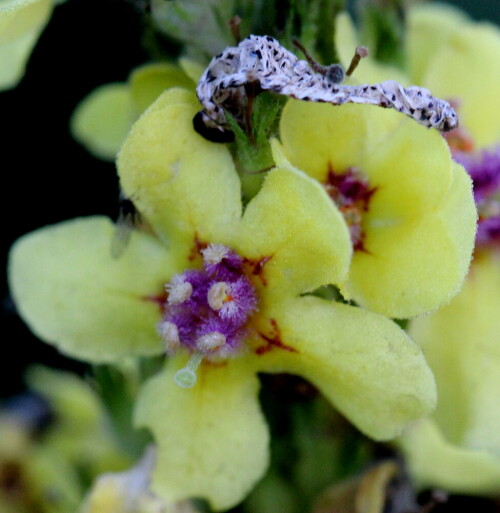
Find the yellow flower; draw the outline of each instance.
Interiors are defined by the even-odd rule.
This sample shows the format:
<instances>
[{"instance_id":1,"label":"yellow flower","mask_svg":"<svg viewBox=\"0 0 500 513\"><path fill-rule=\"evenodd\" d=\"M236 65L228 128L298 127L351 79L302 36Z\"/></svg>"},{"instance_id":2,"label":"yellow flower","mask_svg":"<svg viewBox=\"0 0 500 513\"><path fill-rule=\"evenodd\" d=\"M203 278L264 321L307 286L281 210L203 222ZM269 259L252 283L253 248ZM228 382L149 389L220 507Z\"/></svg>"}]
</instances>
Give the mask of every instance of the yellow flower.
<instances>
[{"instance_id":1,"label":"yellow flower","mask_svg":"<svg viewBox=\"0 0 500 513\"><path fill-rule=\"evenodd\" d=\"M170 502L194 496L206 497L217 510L237 504L263 474L268 462L268 431L258 403L258 372L288 372L306 377L363 432L376 439L392 439L410 421L432 410L435 398L434 382L420 351L392 321L373 313L310 295L318 286L344 281L351 256L350 236L340 213L317 182L287 165L274 168L268 175L261 190L242 210L240 184L227 147L206 141L193 131L192 118L200 106L191 92L173 88L162 95L134 125L119 154L118 165L122 187L150 225L152 233L134 232L123 257L115 260L109 254L114 227L104 218L80 219L44 229L22 238L13 248L10 263L10 285L20 313L38 335L71 356L94 362L115 362L130 356L170 353L165 369L146 383L140 394L136 415L138 424L152 429L159 450L152 490Z\"/></svg>"},{"instance_id":2,"label":"yellow flower","mask_svg":"<svg viewBox=\"0 0 500 513\"><path fill-rule=\"evenodd\" d=\"M363 105L345 105L333 108L329 105L289 101L283 110L280 127L281 146L275 144L276 161L286 160L320 182L343 213L350 230L355 251L347 279L341 286L342 293L362 306L391 317L407 318L435 309L448 302L458 291L468 270L474 239L476 215L470 180L462 167L452 161L446 142L437 132L427 129L408 119L404 119L397 113Z\"/></svg>"}]
</instances>

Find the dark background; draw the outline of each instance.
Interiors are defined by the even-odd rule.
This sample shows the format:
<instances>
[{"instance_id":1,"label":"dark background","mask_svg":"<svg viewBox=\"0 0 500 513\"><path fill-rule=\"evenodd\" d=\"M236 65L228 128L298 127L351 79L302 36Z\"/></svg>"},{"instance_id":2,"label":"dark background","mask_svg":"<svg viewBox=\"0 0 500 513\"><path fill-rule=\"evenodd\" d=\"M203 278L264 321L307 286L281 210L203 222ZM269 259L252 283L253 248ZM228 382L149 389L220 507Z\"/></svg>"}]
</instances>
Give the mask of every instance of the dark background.
<instances>
[{"instance_id":1,"label":"dark background","mask_svg":"<svg viewBox=\"0 0 500 513\"><path fill-rule=\"evenodd\" d=\"M118 206L118 189L114 165L96 159L71 138L68 125L71 114L80 100L96 87L104 83L126 80L131 69L149 59L142 45L142 22L138 10L141 3L130 0L70 0L56 8L49 24L43 33L31 56L25 77L15 90L0 93L2 173L5 179L1 203L3 231L1 239L1 267L5 270L8 250L18 237L41 226L80 216L103 214L116 218ZM17 316L9 295L3 271L0 295L2 302L2 355L0 359L0 398L22 391L22 371L30 362L40 362L57 367L83 370L83 365L65 358L50 346L38 341ZM467 10L475 19L489 19L498 23L500 16L500 0L455 0L454 4Z\"/></svg>"}]
</instances>

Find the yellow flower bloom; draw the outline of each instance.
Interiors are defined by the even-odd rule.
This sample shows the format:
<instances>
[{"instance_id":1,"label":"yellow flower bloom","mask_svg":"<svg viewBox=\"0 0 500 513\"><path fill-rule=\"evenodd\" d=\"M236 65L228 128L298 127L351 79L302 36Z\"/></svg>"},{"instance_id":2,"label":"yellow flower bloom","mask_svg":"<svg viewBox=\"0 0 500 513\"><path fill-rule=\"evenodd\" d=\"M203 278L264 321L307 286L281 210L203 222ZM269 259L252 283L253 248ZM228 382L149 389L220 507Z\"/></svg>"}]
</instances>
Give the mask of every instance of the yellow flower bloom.
<instances>
[{"instance_id":1,"label":"yellow flower bloom","mask_svg":"<svg viewBox=\"0 0 500 513\"><path fill-rule=\"evenodd\" d=\"M193 131L192 120L199 106L193 94L173 88L162 95L134 125L121 150L118 165L122 187L151 226L151 233L135 232L123 256L115 260L110 255L113 226L103 218L80 219L44 229L22 238L13 249L10 262L11 289L20 313L38 335L70 355L95 362L112 362L131 356L171 353L165 368L142 387L136 413L138 425L150 427L158 445L158 460L152 490L170 502L196 495L207 498L217 510L237 504L263 474L268 462L268 431L258 403L258 372L288 372L306 377L363 432L376 439L392 439L410 421L432 410L435 398L434 382L420 351L396 325L384 317L350 306L321 299L309 294L324 284L344 281L351 256L350 234L341 215L319 183L285 164L269 172L261 190L242 210L240 184L227 147L206 141Z\"/></svg>"},{"instance_id":2,"label":"yellow flower bloom","mask_svg":"<svg viewBox=\"0 0 500 513\"><path fill-rule=\"evenodd\" d=\"M426 129L411 120L403 119L395 112L383 111L369 106L347 105L333 108L329 105L290 101L283 110L280 127L282 146L275 145L276 159L285 158L292 164L320 182L343 213L350 230L355 251L347 280L340 286L344 296L367 308L391 317L407 318L435 309L449 301L461 286L469 265L474 239L476 215L470 180L463 168L452 161L446 142L437 132Z\"/></svg>"}]
</instances>

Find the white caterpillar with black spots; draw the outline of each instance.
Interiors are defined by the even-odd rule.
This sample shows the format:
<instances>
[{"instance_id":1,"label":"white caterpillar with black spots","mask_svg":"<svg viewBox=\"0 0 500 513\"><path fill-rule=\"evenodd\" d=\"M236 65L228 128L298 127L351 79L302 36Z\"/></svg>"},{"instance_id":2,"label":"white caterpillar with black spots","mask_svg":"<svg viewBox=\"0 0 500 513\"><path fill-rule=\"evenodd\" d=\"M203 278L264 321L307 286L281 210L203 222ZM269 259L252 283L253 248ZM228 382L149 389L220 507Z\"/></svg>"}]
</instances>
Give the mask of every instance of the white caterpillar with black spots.
<instances>
[{"instance_id":1,"label":"white caterpillar with black spots","mask_svg":"<svg viewBox=\"0 0 500 513\"><path fill-rule=\"evenodd\" d=\"M199 81L196 92L203 109L200 114L202 123L208 128L224 131L229 128L224 111L229 111L239 123L244 120L246 91L270 91L300 100L341 105L345 103L370 104L394 109L408 116L424 126L442 131L448 131L458 127L458 116L447 101L433 97L429 90L416 86L404 87L393 79L372 85L340 85L345 73L340 65L334 65L323 69L333 72L319 73L312 68L308 62L301 60L282 46L273 37L251 35L234 47L228 47L220 54L213 58Z\"/></svg>"}]
</instances>

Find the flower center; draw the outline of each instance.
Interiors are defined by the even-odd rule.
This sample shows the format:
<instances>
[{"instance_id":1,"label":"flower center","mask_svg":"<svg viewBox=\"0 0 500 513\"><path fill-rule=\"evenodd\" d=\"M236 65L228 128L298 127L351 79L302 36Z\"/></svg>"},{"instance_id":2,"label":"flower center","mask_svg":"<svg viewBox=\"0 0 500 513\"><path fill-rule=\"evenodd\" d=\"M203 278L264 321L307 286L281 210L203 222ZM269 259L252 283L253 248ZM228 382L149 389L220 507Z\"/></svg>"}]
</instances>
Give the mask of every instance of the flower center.
<instances>
[{"instance_id":1,"label":"flower center","mask_svg":"<svg viewBox=\"0 0 500 513\"><path fill-rule=\"evenodd\" d=\"M351 167L342 173L336 173L329 163L327 179L324 184L324 188L341 212L349 228L352 243L355 250L365 251L364 243L365 233L362 227L363 214L368 211L370 200L377 187L371 187L368 181L359 169Z\"/></svg>"},{"instance_id":2,"label":"flower center","mask_svg":"<svg viewBox=\"0 0 500 513\"><path fill-rule=\"evenodd\" d=\"M248 321L257 308L257 299L254 287L245 273L245 261L236 253L229 248L220 244L211 244L201 251L203 259L203 269L191 269L173 277L165 287L167 294L166 300L162 303L163 317L158 326L158 331L164 342L167 354L172 355L182 346L192 354L187 366L177 372L174 379L179 386L186 388L193 386L196 381L196 370L202 360L216 361L235 356L241 352L243 341L248 331Z\"/></svg>"}]
</instances>

